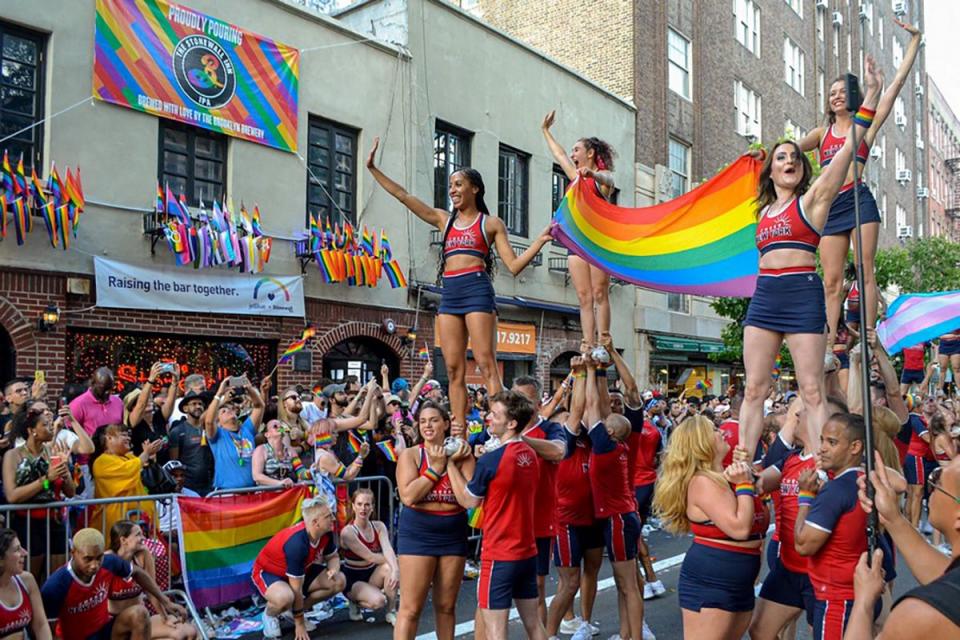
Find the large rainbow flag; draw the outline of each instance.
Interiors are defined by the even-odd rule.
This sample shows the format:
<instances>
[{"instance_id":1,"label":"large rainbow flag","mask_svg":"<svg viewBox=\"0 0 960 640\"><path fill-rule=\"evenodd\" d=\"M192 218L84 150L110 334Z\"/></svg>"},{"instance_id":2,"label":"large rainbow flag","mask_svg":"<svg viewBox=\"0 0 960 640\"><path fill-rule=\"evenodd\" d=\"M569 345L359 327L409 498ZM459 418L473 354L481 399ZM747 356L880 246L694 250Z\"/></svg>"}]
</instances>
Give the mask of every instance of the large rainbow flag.
<instances>
[{"instance_id":1,"label":"large rainbow flag","mask_svg":"<svg viewBox=\"0 0 960 640\"><path fill-rule=\"evenodd\" d=\"M277 492L257 492L210 498L177 497L181 518L180 528L181 557L187 591L197 607L215 606L234 601L250 595L253 589L251 578L252 564L257 555L273 535L300 520L300 503L309 496L309 487L300 486Z\"/></svg>"},{"instance_id":2,"label":"large rainbow flag","mask_svg":"<svg viewBox=\"0 0 960 640\"><path fill-rule=\"evenodd\" d=\"M746 154L703 184L678 198L649 207L635 208L618 207L605 201L596 193L592 180L577 179L569 188L555 215L555 237L572 252L613 276L642 287L669 292L728 297L750 297L755 289L759 257L755 243L756 209L754 205L761 163Z\"/></svg>"},{"instance_id":3,"label":"large rainbow flag","mask_svg":"<svg viewBox=\"0 0 960 640\"><path fill-rule=\"evenodd\" d=\"M951 291L900 295L888 308L887 317L877 326L877 335L887 352L892 355L906 348L927 342L947 333L956 333L960 328L960 290Z\"/></svg>"}]
</instances>

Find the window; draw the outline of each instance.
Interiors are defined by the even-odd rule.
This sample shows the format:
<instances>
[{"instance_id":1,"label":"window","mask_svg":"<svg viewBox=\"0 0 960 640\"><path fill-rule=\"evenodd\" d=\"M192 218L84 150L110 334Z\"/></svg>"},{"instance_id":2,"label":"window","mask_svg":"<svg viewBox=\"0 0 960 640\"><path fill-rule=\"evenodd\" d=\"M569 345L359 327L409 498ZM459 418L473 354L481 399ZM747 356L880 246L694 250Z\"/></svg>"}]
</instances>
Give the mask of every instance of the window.
<instances>
[{"instance_id":1,"label":"window","mask_svg":"<svg viewBox=\"0 0 960 640\"><path fill-rule=\"evenodd\" d=\"M852 59L852 36L849 30L846 37L846 57L847 69L853 70Z\"/></svg>"},{"instance_id":2,"label":"window","mask_svg":"<svg viewBox=\"0 0 960 640\"><path fill-rule=\"evenodd\" d=\"M667 293L667 304L668 310L681 313L690 313L690 298L689 294Z\"/></svg>"},{"instance_id":3,"label":"window","mask_svg":"<svg viewBox=\"0 0 960 640\"><path fill-rule=\"evenodd\" d=\"M563 198L570 183L569 179L563 170L560 165L554 164L552 170L551 215L558 209Z\"/></svg>"},{"instance_id":4,"label":"window","mask_svg":"<svg viewBox=\"0 0 960 640\"><path fill-rule=\"evenodd\" d=\"M689 187L690 163L690 146L671 138L669 141L669 165L671 173L671 189L672 197L677 197L688 191Z\"/></svg>"},{"instance_id":5,"label":"window","mask_svg":"<svg viewBox=\"0 0 960 640\"><path fill-rule=\"evenodd\" d=\"M760 10L754 0L734 0L735 26L735 36L738 41L758 58L760 54L760 42L759 38L760 24Z\"/></svg>"},{"instance_id":6,"label":"window","mask_svg":"<svg viewBox=\"0 0 960 640\"><path fill-rule=\"evenodd\" d=\"M874 36L874 9L872 0L861 0L860 4L861 10L865 13L866 23L866 27L870 36Z\"/></svg>"},{"instance_id":7,"label":"window","mask_svg":"<svg viewBox=\"0 0 960 640\"><path fill-rule=\"evenodd\" d=\"M881 159L882 167L886 168L887 164L886 159L887 161L886 146L886 137L884 133L881 137Z\"/></svg>"},{"instance_id":8,"label":"window","mask_svg":"<svg viewBox=\"0 0 960 640\"><path fill-rule=\"evenodd\" d=\"M315 215L323 223L327 221L356 224L356 164L357 130L319 117L310 116L308 124L308 156L307 205L308 213Z\"/></svg>"},{"instance_id":9,"label":"window","mask_svg":"<svg viewBox=\"0 0 960 640\"><path fill-rule=\"evenodd\" d=\"M833 32L833 51L834 57L836 62L839 62L840 54L840 27L834 25Z\"/></svg>"},{"instance_id":10,"label":"window","mask_svg":"<svg viewBox=\"0 0 960 640\"><path fill-rule=\"evenodd\" d=\"M882 18L877 21L878 34L878 38L880 50L884 50L884 26L883 28L884 22Z\"/></svg>"},{"instance_id":11,"label":"window","mask_svg":"<svg viewBox=\"0 0 960 640\"><path fill-rule=\"evenodd\" d=\"M761 131L761 97L744 85L741 81L737 80L734 87L734 97L737 133L746 136L753 136L759 139Z\"/></svg>"},{"instance_id":12,"label":"window","mask_svg":"<svg viewBox=\"0 0 960 640\"><path fill-rule=\"evenodd\" d=\"M906 157L904 153L897 147L895 150L895 169L898 173L906 168Z\"/></svg>"},{"instance_id":13,"label":"window","mask_svg":"<svg viewBox=\"0 0 960 640\"><path fill-rule=\"evenodd\" d=\"M898 228L906 225L906 213L905 209L898 204L896 207L896 223Z\"/></svg>"},{"instance_id":14,"label":"window","mask_svg":"<svg viewBox=\"0 0 960 640\"><path fill-rule=\"evenodd\" d=\"M528 190L527 188L529 155L501 144L499 152L498 193L498 215L504 222L510 234L521 236L526 236L528 232Z\"/></svg>"},{"instance_id":15,"label":"window","mask_svg":"<svg viewBox=\"0 0 960 640\"><path fill-rule=\"evenodd\" d=\"M816 31L818 39L823 42L825 38L825 17L827 12L824 9L823 11L817 10L815 13Z\"/></svg>"},{"instance_id":16,"label":"window","mask_svg":"<svg viewBox=\"0 0 960 640\"><path fill-rule=\"evenodd\" d=\"M893 64L894 68L899 68L903 60L904 51L902 46L899 40L895 36L892 41L893 53Z\"/></svg>"},{"instance_id":17,"label":"window","mask_svg":"<svg viewBox=\"0 0 960 640\"><path fill-rule=\"evenodd\" d=\"M227 138L222 134L166 120L160 119L160 158L159 177L161 184L168 185L174 193L184 194L189 205L196 206L202 201L209 204L214 200L222 201L225 195L226 157Z\"/></svg>"},{"instance_id":18,"label":"window","mask_svg":"<svg viewBox=\"0 0 960 640\"><path fill-rule=\"evenodd\" d=\"M883 224L884 228L888 228L887 207L887 195L884 193L881 198L881 204L880 211Z\"/></svg>"},{"instance_id":19,"label":"window","mask_svg":"<svg viewBox=\"0 0 960 640\"><path fill-rule=\"evenodd\" d=\"M6 137L42 121L44 117L43 96L45 38L41 35L4 23L0 23L0 60L2 68L0 75L0 137ZM4 147L9 153L11 163L15 166L22 154L26 171L34 167L42 174L42 153L43 125L39 124L4 142Z\"/></svg>"},{"instance_id":20,"label":"window","mask_svg":"<svg viewBox=\"0 0 960 640\"><path fill-rule=\"evenodd\" d=\"M793 140L801 140L807 133L807 131L788 118L785 123L784 133Z\"/></svg>"},{"instance_id":21,"label":"window","mask_svg":"<svg viewBox=\"0 0 960 640\"><path fill-rule=\"evenodd\" d=\"M671 90L687 99L691 99L690 86L690 41L672 29L668 29L668 55L669 69L668 74L670 91Z\"/></svg>"},{"instance_id":22,"label":"window","mask_svg":"<svg viewBox=\"0 0 960 640\"><path fill-rule=\"evenodd\" d=\"M449 198L449 180L451 176L462 168L470 165L470 133L437 120L435 128L434 137L434 206L452 212L452 203Z\"/></svg>"},{"instance_id":23,"label":"window","mask_svg":"<svg viewBox=\"0 0 960 640\"><path fill-rule=\"evenodd\" d=\"M803 16L802 8L803 0L785 0L786 2L796 14L802 18Z\"/></svg>"},{"instance_id":24,"label":"window","mask_svg":"<svg viewBox=\"0 0 960 640\"><path fill-rule=\"evenodd\" d=\"M906 125L906 118L904 102L901 96L898 96L895 101L894 108L894 123L902 130L904 130Z\"/></svg>"},{"instance_id":25,"label":"window","mask_svg":"<svg viewBox=\"0 0 960 640\"><path fill-rule=\"evenodd\" d=\"M816 100L817 104L818 113L823 114L825 109L825 75L823 71L819 69L818 73L817 96Z\"/></svg>"},{"instance_id":26,"label":"window","mask_svg":"<svg viewBox=\"0 0 960 640\"><path fill-rule=\"evenodd\" d=\"M784 76L785 82L801 95L804 95L804 54L798 45L788 38L784 39Z\"/></svg>"}]
</instances>

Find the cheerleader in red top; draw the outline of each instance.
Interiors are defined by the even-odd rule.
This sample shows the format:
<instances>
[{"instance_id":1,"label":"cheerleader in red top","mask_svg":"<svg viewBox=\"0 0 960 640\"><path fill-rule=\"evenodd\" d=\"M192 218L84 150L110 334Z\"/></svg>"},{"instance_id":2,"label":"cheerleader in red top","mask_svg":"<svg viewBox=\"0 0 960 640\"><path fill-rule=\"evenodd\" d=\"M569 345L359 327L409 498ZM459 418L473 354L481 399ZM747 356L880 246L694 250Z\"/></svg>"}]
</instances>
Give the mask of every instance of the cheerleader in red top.
<instances>
[{"instance_id":1,"label":"cheerleader in red top","mask_svg":"<svg viewBox=\"0 0 960 640\"><path fill-rule=\"evenodd\" d=\"M448 458L444 451L444 441L450 430L450 416L443 407L429 400L420 405L417 417L421 445L404 449L399 456L396 473L397 487L403 507L399 516L397 550L400 573L400 602L394 637L398 640L415 639L418 624L427 596L431 594L437 637L446 640L453 638L456 621L455 607L462 581L467 551L468 526L466 512L457 501L447 473ZM461 473L469 480L473 476L475 461L472 456L458 463Z\"/></svg>"},{"instance_id":2,"label":"cheerleader in red top","mask_svg":"<svg viewBox=\"0 0 960 640\"><path fill-rule=\"evenodd\" d=\"M45 613L39 588L33 575L24 570L28 553L20 544L16 534L12 529L0 529L0 638L25 637L28 629L36 640L51 640L52 634Z\"/></svg>"},{"instance_id":3,"label":"cheerleader in red top","mask_svg":"<svg viewBox=\"0 0 960 640\"><path fill-rule=\"evenodd\" d=\"M579 256L568 254L568 270L578 298L583 335L580 351L585 353L610 335L611 314L609 297L610 275L591 265ZM614 152L610 144L596 137L582 138L576 141L569 155L553 136L550 130L555 121L555 110L544 117L541 129L555 160L559 164L567 178L571 182L580 177L592 179L597 190L602 197L609 200L614 191L613 168Z\"/></svg>"},{"instance_id":4,"label":"cheerleader in red top","mask_svg":"<svg viewBox=\"0 0 960 640\"><path fill-rule=\"evenodd\" d=\"M450 175L448 194L452 212L431 206L416 197L383 173L374 162L380 138L375 138L366 165L378 183L419 218L438 230L443 236L440 254L440 274L443 286L437 320L440 344L448 374L451 412L458 429L465 429L468 399L465 380L467 343L470 336L473 356L485 379L487 392L492 395L501 390L502 384L496 364L495 352L497 319L493 279L494 249L514 277L526 267L547 242L553 240L547 227L518 258L513 251L506 226L498 216L491 216L484 201L485 187L480 173L474 169L462 168Z\"/></svg>"},{"instance_id":5,"label":"cheerleader in red top","mask_svg":"<svg viewBox=\"0 0 960 640\"><path fill-rule=\"evenodd\" d=\"M723 471L721 463L728 449L726 442L710 420L703 416L694 416L683 421L672 433L667 451L662 461L654 498L654 507L666 529L672 533L694 533L694 538L682 565L678 586L685 638L731 640L741 638L749 625L754 604L754 583L760 569L763 537L769 522L769 514L755 493L750 465L737 461Z\"/></svg>"},{"instance_id":6,"label":"cheerleader in red top","mask_svg":"<svg viewBox=\"0 0 960 640\"><path fill-rule=\"evenodd\" d=\"M112 574L108 597L108 605L111 616L117 616L129 607L144 604L151 613L151 636L157 638L193 639L199 636L197 630L193 623L174 621L156 613L161 608L154 602L145 602L143 589L132 576L125 578ZM152 578L156 579L155 561L144 545L144 536L140 526L129 520L121 520L114 524L110 532L110 550L106 553L114 555L141 568Z\"/></svg>"},{"instance_id":7,"label":"cheerleader in red top","mask_svg":"<svg viewBox=\"0 0 960 640\"><path fill-rule=\"evenodd\" d=\"M925 360L926 350L930 343L925 342L920 344L909 347L903 349L903 367L900 380L900 387L901 395L905 395L910 392L912 386L916 384L920 384L922 392L926 391L925 385L921 384L925 381Z\"/></svg>"},{"instance_id":8,"label":"cheerleader in red top","mask_svg":"<svg viewBox=\"0 0 960 640\"><path fill-rule=\"evenodd\" d=\"M853 155L852 142L848 139L817 179L811 182L812 167L796 142L786 141L775 145L763 164L757 197L758 215L756 242L760 255L760 275L744 321L744 360L746 379L738 445L735 459L748 462L759 441L763 425L763 404L771 384L771 371L785 339L795 364L799 393L809 416L806 441L818 442L820 429L827 418L825 406L824 357L827 324L824 303L824 290L815 269L817 248L830 205L841 185ZM869 128L882 79L872 58L868 57L866 73L867 92L864 103L854 120L861 137Z\"/></svg>"},{"instance_id":9,"label":"cheerleader in red top","mask_svg":"<svg viewBox=\"0 0 960 640\"><path fill-rule=\"evenodd\" d=\"M346 578L345 593L350 601L350 616L352 620L363 620L358 606L366 609L377 610L387 607L385 620L393 626L396 621L396 599L399 582L399 565L390 541L390 536L384 522L370 520L375 511L375 496L369 488L361 488L354 492L351 502L351 520L340 533L340 544L342 557L341 570Z\"/></svg>"}]
</instances>

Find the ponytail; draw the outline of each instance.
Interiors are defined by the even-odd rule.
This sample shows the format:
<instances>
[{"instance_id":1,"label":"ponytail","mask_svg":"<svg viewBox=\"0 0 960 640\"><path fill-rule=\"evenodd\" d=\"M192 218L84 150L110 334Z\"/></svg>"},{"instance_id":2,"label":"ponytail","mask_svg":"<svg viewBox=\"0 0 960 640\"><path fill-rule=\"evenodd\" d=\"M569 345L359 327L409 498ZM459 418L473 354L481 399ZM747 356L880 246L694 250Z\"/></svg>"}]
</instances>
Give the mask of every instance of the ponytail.
<instances>
[{"instance_id":1,"label":"ponytail","mask_svg":"<svg viewBox=\"0 0 960 640\"><path fill-rule=\"evenodd\" d=\"M614 159L616 153L612 146L607 142L596 137L581 138L581 141L586 149L594 151L594 159L598 169L602 171L610 170L614 170Z\"/></svg>"}]
</instances>

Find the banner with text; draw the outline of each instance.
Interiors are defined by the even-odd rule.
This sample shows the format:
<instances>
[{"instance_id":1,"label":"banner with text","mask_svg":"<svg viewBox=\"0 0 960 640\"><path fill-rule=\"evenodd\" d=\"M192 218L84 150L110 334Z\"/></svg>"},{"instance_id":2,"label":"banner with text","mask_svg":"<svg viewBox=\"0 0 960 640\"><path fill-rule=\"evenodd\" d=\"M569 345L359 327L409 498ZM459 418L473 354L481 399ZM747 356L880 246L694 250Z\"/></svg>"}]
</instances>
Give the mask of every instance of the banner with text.
<instances>
[{"instance_id":1,"label":"banner with text","mask_svg":"<svg viewBox=\"0 0 960 640\"><path fill-rule=\"evenodd\" d=\"M536 326L532 324L524 324L505 322L497 322L497 332L496 349L497 353L536 354ZM439 324L434 325L436 343L440 344L440 335ZM472 350L472 345L468 336L468 350Z\"/></svg>"},{"instance_id":2,"label":"banner with text","mask_svg":"<svg viewBox=\"0 0 960 640\"><path fill-rule=\"evenodd\" d=\"M296 150L299 50L182 6L158 0L97 0L93 88L93 95L101 100L288 151Z\"/></svg>"},{"instance_id":3,"label":"banner with text","mask_svg":"<svg viewBox=\"0 0 960 640\"><path fill-rule=\"evenodd\" d=\"M177 269L166 269L133 265L94 257L97 306L102 307L171 311L297 317L304 317L303 276L287 276L265 277L207 273Z\"/></svg>"}]
</instances>

